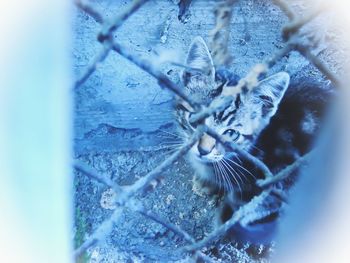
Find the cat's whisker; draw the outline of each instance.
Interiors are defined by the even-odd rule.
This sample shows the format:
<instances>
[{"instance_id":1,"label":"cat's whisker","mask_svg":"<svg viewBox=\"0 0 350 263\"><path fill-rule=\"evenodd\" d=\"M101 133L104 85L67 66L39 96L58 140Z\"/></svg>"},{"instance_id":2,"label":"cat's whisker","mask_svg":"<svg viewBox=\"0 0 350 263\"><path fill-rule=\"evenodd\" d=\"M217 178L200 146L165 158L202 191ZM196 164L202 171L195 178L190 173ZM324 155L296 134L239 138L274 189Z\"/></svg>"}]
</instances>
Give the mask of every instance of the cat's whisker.
<instances>
[{"instance_id":1,"label":"cat's whisker","mask_svg":"<svg viewBox=\"0 0 350 263\"><path fill-rule=\"evenodd\" d=\"M230 159L226 158L223 158L226 160L232 163L242 170L246 172L256 180L257 179L255 175L254 175L248 170L244 167L236 162Z\"/></svg>"},{"instance_id":2,"label":"cat's whisker","mask_svg":"<svg viewBox=\"0 0 350 263\"><path fill-rule=\"evenodd\" d=\"M173 141L163 141L159 144L178 144L181 142Z\"/></svg>"},{"instance_id":3,"label":"cat's whisker","mask_svg":"<svg viewBox=\"0 0 350 263\"><path fill-rule=\"evenodd\" d=\"M161 149L163 149L167 151L167 153L174 153L174 152L179 150L180 148L180 146L178 147L171 146L173 147L165 146L161 146Z\"/></svg>"},{"instance_id":4,"label":"cat's whisker","mask_svg":"<svg viewBox=\"0 0 350 263\"><path fill-rule=\"evenodd\" d=\"M245 171L241 171L240 169L235 170L248 182L249 182L249 180L246 175L247 174L243 172Z\"/></svg>"},{"instance_id":5,"label":"cat's whisker","mask_svg":"<svg viewBox=\"0 0 350 263\"><path fill-rule=\"evenodd\" d=\"M179 143L173 142L175 143L171 142L162 142L164 143L160 143L159 146L179 146L183 145L183 143Z\"/></svg>"},{"instance_id":6,"label":"cat's whisker","mask_svg":"<svg viewBox=\"0 0 350 263\"><path fill-rule=\"evenodd\" d=\"M176 150L180 149L181 146L170 146L172 147L168 146L165 146L166 148L172 151L176 151Z\"/></svg>"},{"instance_id":7,"label":"cat's whisker","mask_svg":"<svg viewBox=\"0 0 350 263\"><path fill-rule=\"evenodd\" d=\"M232 177L236 183L240 191L241 194L242 192L241 186L240 184L236 177L233 173L229 173L233 176ZM223 161L224 161L223 158L220 162L223 167L225 164ZM228 177L229 178L230 178L229 174ZM231 184L232 190L233 188ZM237 175L239 178L238 174Z\"/></svg>"},{"instance_id":8,"label":"cat's whisker","mask_svg":"<svg viewBox=\"0 0 350 263\"><path fill-rule=\"evenodd\" d=\"M240 178L240 176L235 172L237 171L232 171L232 169L230 169L230 168L227 164L227 162L223 159L222 158L221 162L224 167L226 167L226 168L232 177L233 176L234 176L232 172L234 172L238 177L240 182L243 184L242 178Z\"/></svg>"},{"instance_id":9,"label":"cat's whisker","mask_svg":"<svg viewBox=\"0 0 350 263\"><path fill-rule=\"evenodd\" d=\"M231 184L230 181L229 176L226 171L224 166L221 164L220 164L222 168L223 173L225 180L225 189L223 190L227 190L228 192L232 189L230 189Z\"/></svg>"},{"instance_id":10,"label":"cat's whisker","mask_svg":"<svg viewBox=\"0 0 350 263\"><path fill-rule=\"evenodd\" d=\"M164 141L160 143L159 142L159 146L171 146L175 145L175 146L179 145L183 145L184 143L183 141L177 140L166 140L168 141Z\"/></svg>"},{"instance_id":11,"label":"cat's whisker","mask_svg":"<svg viewBox=\"0 0 350 263\"><path fill-rule=\"evenodd\" d=\"M174 153L174 152L179 150L183 145L183 144L176 146L172 145L174 146L162 146L168 150L167 153L167 154L171 154Z\"/></svg>"},{"instance_id":12,"label":"cat's whisker","mask_svg":"<svg viewBox=\"0 0 350 263\"><path fill-rule=\"evenodd\" d=\"M249 175L256 180L257 178L248 170L239 164L233 161L234 160L226 159L228 161L238 168L236 171L238 171L248 182L249 180L246 175L248 174Z\"/></svg>"},{"instance_id":13,"label":"cat's whisker","mask_svg":"<svg viewBox=\"0 0 350 263\"><path fill-rule=\"evenodd\" d=\"M240 164L244 163L242 161L237 154L233 156L237 159L237 162L238 160Z\"/></svg>"},{"instance_id":14,"label":"cat's whisker","mask_svg":"<svg viewBox=\"0 0 350 263\"><path fill-rule=\"evenodd\" d=\"M240 196L241 200L242 199L242 195L243 193L240 183L239 183L234 175L234 173L233 175L231 171L231 174L236 182L237 182L237 186L239 190ZM231 182L231 186L233 190L232 189L232 193L234 191L232 183ZM237 175L238 177L240 176L238 175ZM236 172L235 174L237 174ZM243 182L242 183L243 185Z\"/></svg>"},{"instance_id":15,"label":"cat's whisker","mask_svg":"<svg viewBox=\"0 0 350 263\"><path fill-rule=\"evenodd\" d=\"M163 134L169 135L173 137L178 138L182 140L185 139L183 137L178 134L162 130L160 130L158 131L165 133Z\"/></svg>"},{"instance_id":16,"label":"cat's whisker","mask_svg":"<svg viewBox=\"0 0 350 263\"><path fill-rule=\"evenodd\" d=\"M218 166L220 170L221 174L221 176L220 176L222 180L223 184L223 188L224 192L226 191L228 186L227 185L227 180L226 176L224 172L224 170L221 164L222 163L218 163Z\"/></svg>"},{"instance_id":17,"label":"cat's whisker","mask_svg":"<svg viewBox=\"0 0 350 263\"><path fill-rule=\"evenodd\" d=\"M237 170L231 165L232 164L227 161L230 161L231 163L231 160L227 158L224 157L223 161L228 165L228 167L232 169L235 174L239 173L246 181L249 181L245 174L240 171L239 169ZM233 162L234 165L237 166L237 164ZM241 179L241 178L238 174L237 176ZM243 180L242 183L243 185Z\"/></svg>"},{"instance_id":18,"label":"cat's whisker","mask_svg":"<svg viewBox=\"0 0 350 263\"><path fill-rule=\"evenodd\" d=\"M230 186L231 190L229 191L233 192L234 190L234 189L231 179L230 180ZM231 173L228 169L227 171L229 179L231 174L232 176L232 171Z\"/></svg>"},{"instance_id":19,"label":"cat's whisker","mask_svg":"<svg viewBox=\"0 0 350 263\"><path fill-rule=\"evenodd\" d=\"M158 130L161 132L165 134L170 135L175 137L179 137L179 134L167 131L163 130Z\"/></svg>"},{"instance_id":20,"label":"cat's whisker","mask_svg":"<svg viewBox=\"0 0 350 263\"><path fill-rule=\"evenodd\" d=\"M248 179L246 174L245 171L240 170L242 169L235 169L231 166L234 170L240 174L246 181L247 182L249 182L249 179Z\"/></svg>"},{"instance_id":21,"label":"cat's whisker","mask_svg":"<svg viewBox=\"0 0 350 263\"><path fill-rule=\"evenodd\" d=\"M227 171L224 165L223 164L222 162L221 164L223 169L224 175L225 173L226 183L226 188L228 192L232 192L233 190L232 182L231 181L230 176Z\"/></svg>"},{"instance_id":22,"label":"cat's whisker","mask_svg":"<svg viewBox=\"0 0 350 263\"><path fill-rule=\"evenodd\" d=\"M173 154L178 150L176 148L175 150L173 149L169 150L165 150L164 155L165 156L167 157L172 155Z\"/></svg>"},{"instance_id":23,"label":"cat's whisker","mask_svg":"<svg viewBox=\"0 0 350 263\"><path fill-rule=\"evenodd\" d=\"M233 177L236 181L236 182L238 181L234 178L236 178L232 172L233 171L238 177L240 180L243 186L244 183L240 176L241 175L238 175L234 168L231 166L223 159L222 162L223 160L223 164L225 164L225 162L228 168L230 173ZM243 195L242 189L239 183L237 183L237 185L240 191L240 196L242 200L242 193ZM232 169L232 171L230 170Z\"/></svg>"},{"instance_id":24,"label":"cat's whisker","mask_svg":"<svg viewBox=\"0 0 350 263\"><path fill-rule=\"evenodd\" d=\"M233 176L232 172L236 175L237 175L238 178L243 185L244 183L241 177L234 168L230 165L229 164L225 159L222 159L222 161L223 165L227 168L231 175Z\"/></svg>"}]
</instances>

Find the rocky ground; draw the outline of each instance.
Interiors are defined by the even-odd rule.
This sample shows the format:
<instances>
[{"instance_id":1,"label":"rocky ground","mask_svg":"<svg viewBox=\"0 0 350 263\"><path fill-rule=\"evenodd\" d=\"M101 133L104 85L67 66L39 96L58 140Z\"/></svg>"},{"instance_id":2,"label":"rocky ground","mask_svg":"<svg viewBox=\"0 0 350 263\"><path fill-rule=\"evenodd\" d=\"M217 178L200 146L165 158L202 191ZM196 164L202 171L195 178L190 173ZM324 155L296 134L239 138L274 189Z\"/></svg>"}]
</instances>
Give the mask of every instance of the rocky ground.
<instances>
[{"instance_id":1,"label":"rocky ground","mask_svg":"<svg viewBox=\"0 0 350 263\"><path fill-rule=\"evenodd\" d=\"M179 249L186 244L181 238L161 225L137 213L126 210L110 236L102 243L92 248L84 256L88 262L188 262L187 255L181 253ZM137 198L144 207L171 222L187 232L197 240L201 239L211 232L216 224L216 203L214 199L193 188L192 177L194 172L187 162L181 158L174 166L163 174L160 183L156 188ZM124 151L116 153L93 153L77 156L78 159L93 167L101 173L122 185L129 185L152 169L169 155L169 150L153 150L151 151ZM111 201L114 196L114 192L102 185L91 180L83 174L76 173L75 184L75 209L76 215L75 238L76 245L81 244L112 212L115 207ZM218 246L207 247L203 251L219 259L223 262L233 262L238 259L242 262L252 262L249 254L259 253L259 248L254 248L246 244L240 246L228 242L224 242ZM265 248L261 247L260 253L266 253Z\"/></svg>"}]
</instances>

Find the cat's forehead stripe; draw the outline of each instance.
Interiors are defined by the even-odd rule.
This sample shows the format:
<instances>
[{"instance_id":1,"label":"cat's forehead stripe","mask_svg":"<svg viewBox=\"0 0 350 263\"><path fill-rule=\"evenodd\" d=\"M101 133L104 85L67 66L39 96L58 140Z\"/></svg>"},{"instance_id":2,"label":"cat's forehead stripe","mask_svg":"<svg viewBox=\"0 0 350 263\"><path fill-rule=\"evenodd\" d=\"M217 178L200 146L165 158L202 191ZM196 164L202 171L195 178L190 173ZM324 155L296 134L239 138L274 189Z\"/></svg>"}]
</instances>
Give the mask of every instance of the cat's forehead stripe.
<instances>
[{"instance_id":1,"label":"cat's forehead stripe","mask_svg":"<svg viewBox=\"0 0 350 263\"><path fill-rule=\"evenodd\" d=\"M225 121L230 117L233 116L234 118L234 116L237 111L237 109L235 109L229 112L223 117L222 118L222 119L220 120Z\"/></svg>"},{"instance_id":2,"label":"cat's forehead stripe","mask_svg":"<svg viewBox=\"0 0 350 263\"><path fill-rule=\"evenodd\" d=\"M239 93L236 97L235 102L234 103L236 108L238 108L239 107L241 103L240 95Z\"/></svg>"},{"instance_id":3,"label":"cat's forehead stripe","mask_svg":"<svg viewBox=\"0 0 350 263\"><path fill-rule=\"evenodd\" d=\"M231 116L233 117L228 121L227 125L229 126L230 125L234 122L235 118L235 116Z\"/></svg>"},{"instance_id":4,"label":"cat's forehead stripe","mask_svg":"<svg viewBox=\"0 0 350 263\"><path fill-rule=\"evenodd\" d=\"M234 106L232 105L225 110L224 110L220 119L223 121L227 120L230 115L234 115L239 107L241 103L240 94L237 94L235 99L234 102Z\"/></svg>"},{"instance_id":5,"label":"cat's forehead stripe","mask_svg":"<svg viewBox=\"0 0 350 263\"><path fill-rule=\"evenodd\" d=\"M221 120L223 116L224 112L221 112L215 116L217 119Z\"/></svg>"}]
</instances>

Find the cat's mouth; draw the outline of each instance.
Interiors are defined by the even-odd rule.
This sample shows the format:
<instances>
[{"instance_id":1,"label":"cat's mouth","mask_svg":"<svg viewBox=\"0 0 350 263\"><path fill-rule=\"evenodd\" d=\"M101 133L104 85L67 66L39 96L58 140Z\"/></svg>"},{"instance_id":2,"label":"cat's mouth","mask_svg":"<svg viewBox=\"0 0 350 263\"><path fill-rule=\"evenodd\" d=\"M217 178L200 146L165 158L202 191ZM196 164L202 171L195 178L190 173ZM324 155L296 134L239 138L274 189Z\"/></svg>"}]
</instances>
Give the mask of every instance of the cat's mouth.
<instances>
[{"instance_id":1,"label":"cat's mouth","mask_svg":"<svg viewBox=\"0 0 350 263\"><path fill-rule=\"evenodd\" d=\"M233 152L227 153L228 152L220 153L222 152L211 153L206 155L202 155L195 151L192 151L191 154L192 158L196 161L200 163L207 164L211 164L220 162L223 160L227 159L231 159L236 156L237 156L237 154Z\"/></svg>"},{"instance_id":2,"label":"cat's mouth","mask_svg":"<svg viewBox=\"0 0 350 263\"><path fill-rule=\"evenodd\" d=\"M224 157L224 155L220 154L216 154L211 156L203 155L205 156L201 155L195 154L194 157L197 161L208 164L213 163L215 163L221 161Z\"/></svg>"},{"instance_id":3,"label":"cat's mouth","mask_svg":"<svg viewBox=\"0 0 350 263\"><path fill-rule=\"evenodd\" d=\"M224 159L225 154L225 150L223 149L219 149L216 147L207 152L199 150L199 149L198 145L196 145L192 147L189 153L196 162L207 164L215 163L220 161L223 159Z\"/></svg>"}]
</instances>

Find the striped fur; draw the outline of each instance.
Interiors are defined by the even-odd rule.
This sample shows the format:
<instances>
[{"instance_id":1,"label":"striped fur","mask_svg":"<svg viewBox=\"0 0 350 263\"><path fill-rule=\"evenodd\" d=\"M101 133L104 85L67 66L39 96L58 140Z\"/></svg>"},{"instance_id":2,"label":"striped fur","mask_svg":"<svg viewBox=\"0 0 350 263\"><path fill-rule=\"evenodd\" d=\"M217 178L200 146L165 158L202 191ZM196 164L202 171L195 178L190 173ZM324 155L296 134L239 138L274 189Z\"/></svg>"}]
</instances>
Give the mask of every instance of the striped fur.
<instances>
[{"instance_id":1,"label":"striped fur","mask_svg":"<svg viewBox=\"0 0 350 263\"><path fill-rule=\"evenodd\" d=\"M268 124L271 118L276 112L279 104L289 84L289 75L283 71L259 82L258 86L250 91L243 89L242 92L236 94L232 104L225 110L221 112L217 112L212 116L205 120L205 124L223 136L226 140L234 142L247 151L251 149L260 133ZM234 84L232 79L228 80L223 74L216 74L210 53L203 39L199 37L196 37L190 47L186 61L187 68L181 73L181 78L185 87L185 92L192 97L196 101L204 105L208 105L214 98L221 95L222 87L228 88L227 83ZM190 152L190 159L198 171L198 176L202 179L211 182L216 185L225 190L231 190L236 187L243 187L240 173L246 173L243 168L237 170L237 166L231 158L233 153L226 152L223 146L210 136L205 134L198 143L193 146ZM192 113L180 100L177 103L177 115L181 133L183 137L187 138L192 134L196 127L192 126L189 120ZM217 169L215 165L219 165Z\"/></svg>"}]
</instances>

